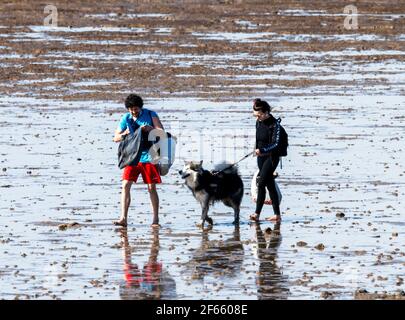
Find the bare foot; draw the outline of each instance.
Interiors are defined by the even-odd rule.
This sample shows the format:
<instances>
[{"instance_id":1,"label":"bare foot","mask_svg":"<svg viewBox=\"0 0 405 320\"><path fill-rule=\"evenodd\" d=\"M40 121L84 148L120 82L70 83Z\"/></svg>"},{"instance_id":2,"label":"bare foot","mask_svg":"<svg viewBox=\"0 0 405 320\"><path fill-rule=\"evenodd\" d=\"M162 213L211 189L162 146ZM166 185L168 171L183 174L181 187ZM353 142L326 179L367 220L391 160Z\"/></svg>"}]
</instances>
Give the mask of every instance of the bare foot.
<instances>
[{"instance_id":1,"label":"bare foot","mask_svg":"<svg viewBox=\"0 0 405 320\"><path fill-rule=\"evenodd\" d=\"M154 228L160 228L159 220L158 217L154 217L152 221L151 227Z\"/></svg>"},{"instance_id":2,"label":"bare foot","mask_svg":"<svg viewBox=\"0 0 405 320\"><path fill-rule=\"evenodd\" d=\"M281 222L281 216L279 215L274 215L270 217L269 217L264 220L269 221L277 223Z\"/></svg>"},{"instance_id":3,"label":"bare foot","mask_svg":"<svg viewBox=\"0 0 405 320\"><path fill-rule=\"evenodd\" d=\"M113 221L113 224L116 226L127 227L127 221L122 219L115 221Z\"/></svg>"},{"instance_id":4,"label":"bare foot","mask_svg":"<svg viewBox=\"0 0 405 320\"><path fill-rule=\"evenodd\" d=\"M249 216L249 218L250 220L255 221L259 221L259 215L256 213L252 214Z\"/></svg>"}]
</instances>

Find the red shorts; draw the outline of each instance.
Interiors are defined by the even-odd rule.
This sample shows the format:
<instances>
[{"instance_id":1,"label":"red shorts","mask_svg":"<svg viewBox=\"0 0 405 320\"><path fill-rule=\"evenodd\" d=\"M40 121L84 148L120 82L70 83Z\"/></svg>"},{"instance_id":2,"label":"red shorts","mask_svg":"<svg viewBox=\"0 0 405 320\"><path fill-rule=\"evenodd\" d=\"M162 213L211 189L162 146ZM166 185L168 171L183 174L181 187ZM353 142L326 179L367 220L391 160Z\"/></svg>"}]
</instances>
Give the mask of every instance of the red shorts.
<instances>
[{"instance_id":1,"label":"red shorts","mask_svg":"<svg viewBox=\"0 0 405 320\"><path fill-rule=\"evenodd\" d=\"M135 166L128 166L124 168L122 179L125 180L132 181L136 182L138 178L139 174L141 174L144 182L146 184L151 184L155 183L158 184L162 182L158 169L156 165L151 163L139 163Z\"/></svg>"}]
</instances>

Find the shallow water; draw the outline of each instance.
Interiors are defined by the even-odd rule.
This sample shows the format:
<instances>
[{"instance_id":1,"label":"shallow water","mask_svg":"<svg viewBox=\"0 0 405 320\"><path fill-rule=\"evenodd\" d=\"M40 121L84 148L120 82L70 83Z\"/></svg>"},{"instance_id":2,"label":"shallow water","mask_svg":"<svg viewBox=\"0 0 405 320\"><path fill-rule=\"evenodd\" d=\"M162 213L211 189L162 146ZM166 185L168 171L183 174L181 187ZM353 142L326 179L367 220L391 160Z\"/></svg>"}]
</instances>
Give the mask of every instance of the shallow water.
<instances>
[{"instance_id":1,"label":"shallow water","mask_svg":"<svg viewBox=\"0 0 405 320\"><path fill-rule=\"evenodd\" d=\"M92 106L85 102L68 102L12 98L1 98L1 167L8 169L0 174L1 200L1 276L2 298L106 298L149 298L204 299L317 298L322 290L335 291L335 298L351 298L357 288L392 291L397 289L396 278L403 275L404 253L403 197L405 190L404 167L400 159L405 155L401 146L387 148L386 143L403 135L403 116L398 119L398 108L405 102L402 96L376 96L330 97L308 96L293 98L280 98L274 103L290 133L291 145L289 157L284 161L279 180L283 193L284 220L281 226L281 235L266 236L262 233L273 224L250 225L246 217L255 209L249 195L250 179L256 168L254 159L241 162L240 169L246 188L242 209L242 222L238 230L232 224L232 214L220 203L211 210L215 224L212 230L201 231L194 225L199 219L199 207L176 173L181 167L182 159L203 159L207 168L223 159L234 162L250 150L254 123L243 102L216 103L190 99L178 99L157 101L150 105L179 139L176 163L159 190L161 201L161 229L154 233L150 228L151 217L147 194L142 184L134 186L128 234L118 232L110 223L118 217L120 172L116 166L116 146L111 142L112 132L119 119L119 113L108 112L121 106L106 102ZM64 231L58 229L58 224L75 221L81 225ZM297 247L297 241L306 241L307 247ZM320 243L325 245L324 251L313 248ZM344 219L335 218L338 211L346 215ZM189 112L190 104L198 111ZM210 128L200 117L211 122ZM272 212L266 207L264 217ZM218 141L222 137L228 137L228 141ZM308 139L316 134L316 141Z\"/></svg>"}]
</instances>

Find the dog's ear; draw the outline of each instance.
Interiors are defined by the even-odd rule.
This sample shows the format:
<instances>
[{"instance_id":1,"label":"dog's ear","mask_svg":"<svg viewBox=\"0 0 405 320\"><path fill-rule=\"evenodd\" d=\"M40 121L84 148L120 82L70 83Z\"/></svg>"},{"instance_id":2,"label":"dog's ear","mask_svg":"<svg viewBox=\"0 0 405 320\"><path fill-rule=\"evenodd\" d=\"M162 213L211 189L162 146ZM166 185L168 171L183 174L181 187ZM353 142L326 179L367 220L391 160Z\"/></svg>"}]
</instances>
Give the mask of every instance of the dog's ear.
<instances>
[{"instance_id":1,"label":"dog's ear","mask_svg":"<svg viewBox=\"0 0 405 320\"><path fill-rule=\"evenodd\" d=\"M203 160L201 160L199 164L201 167L203 163Z\"/></svg>"}]
</instances>

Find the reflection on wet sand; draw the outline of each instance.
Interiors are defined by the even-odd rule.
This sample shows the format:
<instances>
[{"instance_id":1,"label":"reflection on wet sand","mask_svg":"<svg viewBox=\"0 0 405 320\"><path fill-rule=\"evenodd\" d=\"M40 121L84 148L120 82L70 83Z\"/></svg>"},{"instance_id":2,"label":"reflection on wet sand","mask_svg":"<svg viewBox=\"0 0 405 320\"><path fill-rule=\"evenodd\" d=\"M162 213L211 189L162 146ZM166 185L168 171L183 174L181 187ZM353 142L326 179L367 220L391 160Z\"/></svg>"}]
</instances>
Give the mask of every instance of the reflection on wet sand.
<instances>
[{"instance_id":1,"label":"reflection on wet sand","mask_svg":"<svg viewBox=\"0 0 405 320\"><path fill-rule=\"evenodd\" d=\"M280 228L280 223L275 224L274 230L268 229L263 232L259 223L254 223L257 241L257 254L259 261L259 271L256 280L258 296L258 300L267 299L287 299L290 293L287 284L287 278L280 269L277 264L277 252L282 240Z\"/></svg>"},{"instance_id":2,"label":"reflection on wet sand","mask_svg":"<svg viewBox=\"0 0 405 320\"><path fill-rule=\"evenodd\" d=\"M204 229L202 233L202 239L200 248L196 249L190 262L190 266L192 270L192 278L194 279L203 280L206 275L210 274L216 276L235 277L240 273L244 257L244 249L240 237L240 231L239 226L235 226L232 238L224 240L209 240L209 233L210 229Z\"/></svg>"},{"instance_id":3,"label":"reflection on wet sand","mask_svg":"<svg viewBox=\"0 0 405 320\"><path fill-rule=\"evenodd\" d=\"M161 262L158 262L159 248L159 229L155 227L152 231L152 236L153 236L149 258L141 270L136 263L132 262L132 248L129 243L127 231L125 228L121 230L121 237L123 252L124 264L123 268L125 281L120 284L120 297L125 300L148 299L172 299L176 298L176 284L173 278L165 271Z\"/></svg>"}]
</instances>

